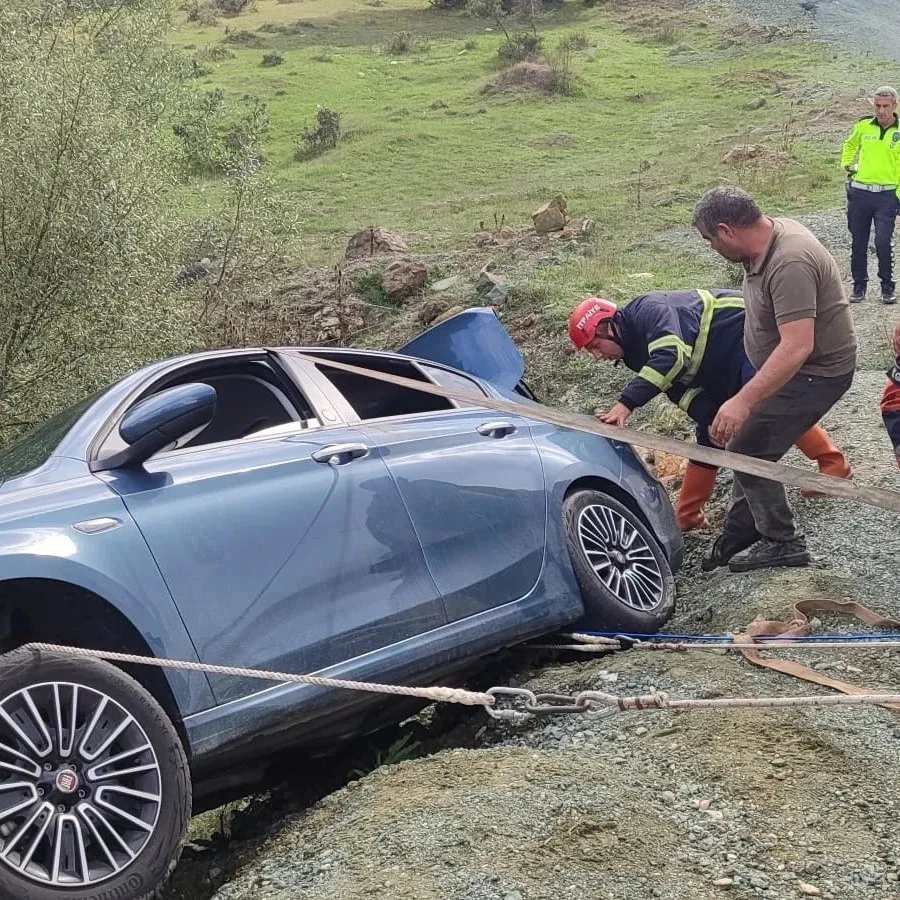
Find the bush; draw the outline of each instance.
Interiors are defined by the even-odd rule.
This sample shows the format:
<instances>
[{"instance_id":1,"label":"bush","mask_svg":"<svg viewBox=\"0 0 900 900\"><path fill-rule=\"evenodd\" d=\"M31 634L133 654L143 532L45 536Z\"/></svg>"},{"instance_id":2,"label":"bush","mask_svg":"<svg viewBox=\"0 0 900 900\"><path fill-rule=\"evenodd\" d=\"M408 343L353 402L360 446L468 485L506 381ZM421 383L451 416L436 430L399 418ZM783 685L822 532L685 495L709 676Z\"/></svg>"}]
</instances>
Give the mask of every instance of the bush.
<instances>
[{"instance_id":1,"label":"bush","mask_svg":"<svg viewBox=\"0 0 900 900\"><path fill-rule=\"evenodd\" d=\"M215 27L218 23L218 15L208 0L191 0L186 9L187 18L189 22L195 23L203 27Z\"/></svg>"},{"instance_id":2,"label":"bush","mask_svg":"<svg viewBox=\"0 0 900 900\"><path fill-rule=\"evenodd\" d=\"M592 45L587 33L583 31L570 33L559 43L559 48L563 50L576 51L582 51L591 47Z\"/></svg>"},{"instance_id":3,"label":"bush","mask_svg":"<svg viewBox=\"0 0 900 900\"><path fill-rule=\"evenodd\" d=\"M417 39L414 33L407 31L402 31L394 34L388 49L391 54L396 55L401 55L412 51L415 47Z\"/></svg>"},{"instance_id":4,"label":"bush","mask_svg":"<svg viewBox=\"0 0 900 900\"><path fill-rule=\"evenodd\" d=\"M300 135L300 144L295 152L295 159L302 161L314 158L331 149L336 148L342 139L341 120L341 115L338 111L325 107L319 106L317 110L315 127L304 129Z\"/></svg>"},{"instance_id":5,"label":"bush","mask_svg":"<svg viewBox=\"0 0 900 900\"><path fill-rule=\"evenodd\" d=\"M210 0L211 6L222 14L228 16L236 16L253 6L255 0Z\"/></svg>"},{"instance_id":6,"label":"bush","mask_svg":"<svg viewBox=\"0 0 900 900\"><path fill-rule=\"evenodd\" d=\"M283 54L277 50L273 50L263 55L261 63L261 66L266 67L274 67L283 64L284 60Z\"/></svg>"},{"instance_id":7,"label":"bush","mask_svg":"<svg viewBox=\"0 0 900 900\"><path fill-rule=\"evenodd\" d=\"M534 60L539 56L543 46L543 38L532 32L517 32L504 39L498 49L498 55L505 64Z\"/></svg>"},{"instance_id":8,"label":"bush","mask_svg":"<svg viewBox=\"0 0 900 900\"><path fill-rule=\"evenodd\" d=\"M268 112L266 106L254 97L241 106L227 104L222 88L209 91L199 91L192 98L181 119L173 125L173 132L180 139L185 169L192 175L225 175L238 159L243 157L248 146L257 146L268 129Z\"/></svg>"},{"instance_id":9,"label":"bush","mask_svg":"<svg viewBox=\"0 0 900 900\"><path fill-rule=\"evenodd\" d=\"M174 301L168 290L182 235L177 199L170 188L176 177L167 125L181 101L185 66L168 44L169 4L160 0L120 4L85 4L71 5L10 0L0 7L0 180L0 220L3 224L0 261L0 442L146 361L192 348L194 311Z\"/></svg>"}]
</instances>

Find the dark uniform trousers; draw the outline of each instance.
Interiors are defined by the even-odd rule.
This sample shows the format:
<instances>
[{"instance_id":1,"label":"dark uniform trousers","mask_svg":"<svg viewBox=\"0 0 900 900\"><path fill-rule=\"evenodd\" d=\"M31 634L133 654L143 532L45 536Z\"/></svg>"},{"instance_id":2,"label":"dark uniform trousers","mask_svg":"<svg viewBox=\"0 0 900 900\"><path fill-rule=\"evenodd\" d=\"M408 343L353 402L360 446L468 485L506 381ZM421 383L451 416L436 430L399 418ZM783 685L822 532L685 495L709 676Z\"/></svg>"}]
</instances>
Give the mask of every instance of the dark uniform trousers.
<instances>
[{"instance_id":1,"label":"dark uniform trousers","mask_svg":"<svg viewBox=\"0 0 900 900\"><path fill-rule=\"evenodd\" d=\"M895 219L898 214L898 201L896 192L892 190L872 192L850 186L847 190L848 200L847 215L848 225L852 238L851 268L854 290L864 294L868 281L868 246L873 223L875 231L875 243L878 261L878 272L883 294L892 295L896 289L893 277L892 240L894 232Z\"/></svg>"},{"instance_id":2,"label":"dark uniform trousers","mask_svg":"<svg viewBox=\"0 0 900 900\"><path fill-rule=\"evenodd\" d=\"M818 377L799 374L755 409L737 435L728 445L727 450L774 462L779 461L802 435L820 420L848 390L853 380L853 372L837 377ZM724 534L740 540L757 534L775 541L786 542L801 536L790 508L784 486L777 482L735 471L733 485L733 501L724 526Z\"/></svg>"}]
</instances>

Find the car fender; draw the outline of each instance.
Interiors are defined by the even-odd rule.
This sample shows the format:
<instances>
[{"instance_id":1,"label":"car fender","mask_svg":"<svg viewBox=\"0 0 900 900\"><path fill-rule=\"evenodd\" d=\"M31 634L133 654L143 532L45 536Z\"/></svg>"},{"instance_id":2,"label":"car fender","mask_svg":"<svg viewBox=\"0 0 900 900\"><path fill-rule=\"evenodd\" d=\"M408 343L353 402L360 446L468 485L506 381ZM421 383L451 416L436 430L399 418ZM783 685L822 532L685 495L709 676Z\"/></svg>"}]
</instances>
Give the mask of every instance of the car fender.
<instances>
[{"instance_id":1,"label":"car fender","mask_svg":"<svg viewBox=\"0 0 900 900\"><path fill-rule=\"evenodd\" d=\"M21 579L51 580L91 592L115 608L141 634L155 657L197 661L198 657L182 620L141 534L128 514L118 504L117 515L102 517L116 523L105 531L86 535L71 526L34 526L0 531L0 590L5 582ZM214 699L205 675L166 669L165 674L182 716L213 706ZM70 614L77 616L79 610L73 609Z\"/></svg>"},{"instance_id":2,"label":"car fender","mask_svg":"<svg viewBox=\"0 0 900 900\"><path fill-rule=\"evenodd\" d=\"M680 567L683 555L683 543L672 505L664 487L651 473L631 446L586 432L535 424L533 431L544 461L548 492L555 515L548 524L563 537L560 509L572 485L583 479L601 479L608 482L631 499L631 505L642 517L657 537L674 571Z\"/></svg>"}]
</instances>

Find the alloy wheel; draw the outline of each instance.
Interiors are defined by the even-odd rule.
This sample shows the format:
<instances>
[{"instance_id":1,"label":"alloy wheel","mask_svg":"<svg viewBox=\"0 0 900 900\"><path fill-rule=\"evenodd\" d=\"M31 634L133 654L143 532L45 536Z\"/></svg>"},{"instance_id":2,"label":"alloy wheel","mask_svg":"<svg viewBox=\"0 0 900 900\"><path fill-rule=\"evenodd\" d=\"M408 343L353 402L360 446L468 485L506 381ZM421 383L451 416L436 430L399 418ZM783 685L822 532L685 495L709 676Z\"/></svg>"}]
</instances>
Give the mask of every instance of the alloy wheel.
<instances>
[{"instance_id":1,"label":"alloy wheel","mask_svg":"<svg viewBox=\"0 0 900 900\"><path fill-rule=\"evenodd\" d=\"M0 700L0 864L35 882L61 889L94 885L116 875L136 859L156 830L162 799L161 773L157 754L140 723L120 703L96 689L69 682L48 682L21 689Z\"/></svg>"},{"instance_id":2,"label":"alloy wheel","mask_svg":"<svg viewBox=\"0 0 900 900\"><path fill-rule=\"evenodd\" d=\"M596 576L619 601L634 609L645 612L656 608L664 598L665 582L657 560L647 541L630 521L615 510L594 503L582 510L578 518L577 528L580 545Z\"/></svg>"}]
</instances>

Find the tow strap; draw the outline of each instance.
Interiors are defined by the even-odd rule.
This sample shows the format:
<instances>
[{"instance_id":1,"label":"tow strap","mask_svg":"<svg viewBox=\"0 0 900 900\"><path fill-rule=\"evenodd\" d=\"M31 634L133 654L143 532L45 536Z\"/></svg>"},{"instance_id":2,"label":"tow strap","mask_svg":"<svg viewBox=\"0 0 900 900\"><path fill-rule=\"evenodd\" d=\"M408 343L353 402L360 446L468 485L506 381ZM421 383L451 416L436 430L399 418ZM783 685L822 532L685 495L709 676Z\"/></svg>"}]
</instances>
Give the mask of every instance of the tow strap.
<instances>
[{"instance_id":1,"label":"tow strap","mask_svg":"<svg viewBox=\"0 0 900 900\"><path fill-rule=\"evenodd\" d=\"M882 616L870 609L853 601L839 601L822 598L800 600L794 606L794 618L789 621L769 620L758 617L748 625L743 634L733 636L735 641L743 645L739 647L741 653L751 664L836 690L846 694L871 694L880 692L861 688L850 683L831 678L809 667L793 661L761 657L759 650L767 649L764 643L757 649L745 646L755 639L763 637L777 637L790 638L808 635L810 630L809 613L829 613L854 616L865 624L888 629L900 629L900 621ZM900 712L900 704L887 703L878 705Z\"/></svg>"},{"instance_id":2,"label":"tow strap","mask_svg":"<svg viewBox=\"0 0 900 900\"><path fill-rule=\"evenodd\" d=\"M459 402L471 407L489 409L561 427L597 434L612 441L664 452L687 459L748 474L813 491L900 513L900 492L863 484L834 476L818 474L802 469L656 434L608 425L591 416L554 409L534 402L517 402L462 391L340 362L330 358L296 353L297 357L320 368L331 368Z\"/></svg>"}]
</instances>

